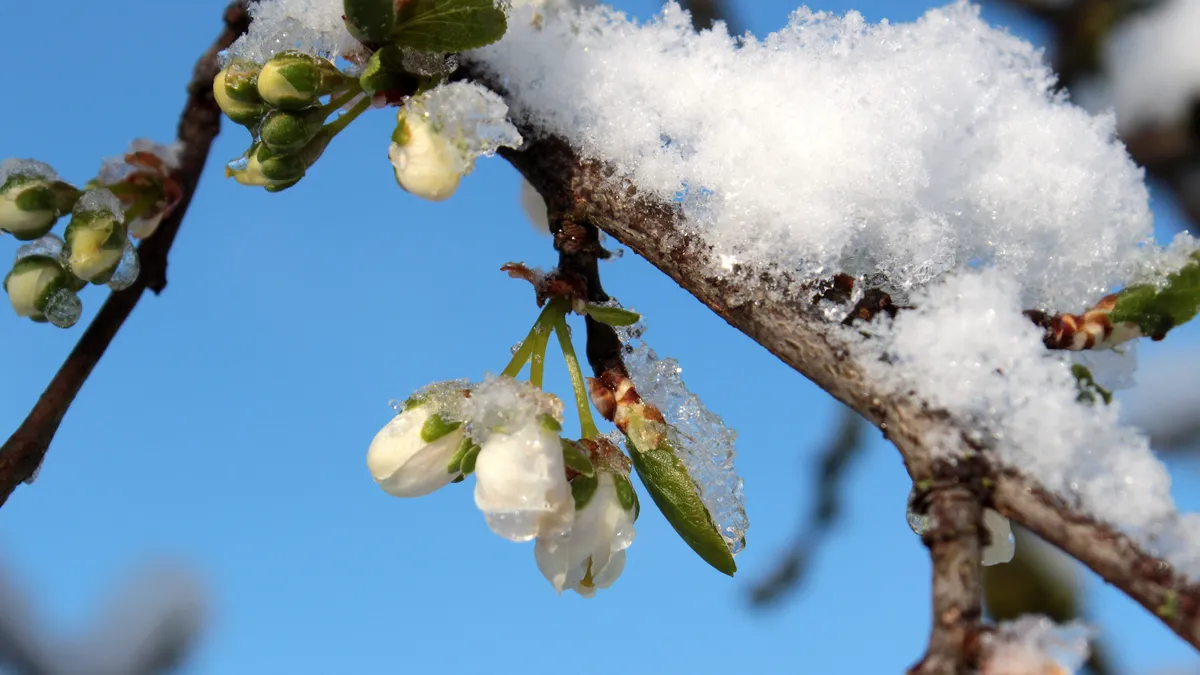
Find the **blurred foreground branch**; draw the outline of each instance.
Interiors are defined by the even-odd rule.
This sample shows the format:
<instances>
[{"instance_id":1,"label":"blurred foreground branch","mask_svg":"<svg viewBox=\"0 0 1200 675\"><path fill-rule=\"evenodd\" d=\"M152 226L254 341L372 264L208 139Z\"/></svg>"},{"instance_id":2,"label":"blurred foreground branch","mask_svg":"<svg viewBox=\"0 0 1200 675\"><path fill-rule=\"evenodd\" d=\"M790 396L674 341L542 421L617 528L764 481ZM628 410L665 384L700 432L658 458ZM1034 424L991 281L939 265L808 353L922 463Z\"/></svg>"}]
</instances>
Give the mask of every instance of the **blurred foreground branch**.
<instances>
[{"instance_id":1,"label":"blurred foreground branch","mask_svg":"<svg viewBox=\"0 0 1200 675\"><path fill-rule=\"evenodd\" d=\"M138 248L141 271L133 285L110 295L21 425L0 448L0 507L21 482L30 480L38 469L64 416L85 382L146 290L161 293L166 286L167 257L204 169L211 145L220 128L221 112L212 97L212 82L218 71L217 56L249 27L248 0L238 0L225 9L223 30L197 63L187 89L188 97L178 125L178 139L183 145L179 169L171 176L182 188L182 198L177 207Z\"/></svg>"}]
</instances>

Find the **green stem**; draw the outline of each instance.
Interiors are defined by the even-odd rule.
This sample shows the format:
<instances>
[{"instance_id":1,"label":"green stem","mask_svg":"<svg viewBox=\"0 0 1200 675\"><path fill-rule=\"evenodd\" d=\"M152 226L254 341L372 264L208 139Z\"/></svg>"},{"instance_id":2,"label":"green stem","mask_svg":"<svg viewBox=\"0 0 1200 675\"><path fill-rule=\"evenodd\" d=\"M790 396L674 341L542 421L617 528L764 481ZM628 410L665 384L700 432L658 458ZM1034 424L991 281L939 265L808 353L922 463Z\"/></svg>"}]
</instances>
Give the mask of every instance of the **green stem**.
<instances>
[{"instance_id":1,"label":"green stem","mask_svg":"<svg viewBox=\"0 0 1200 675\"><path fill-rule=\"evenodd\" d=\"M565 306L557 301L552 301L542 310L535 323L506 367L502 372L502 376L515 378L531 358L541 338L542 344L541 350L544 355L545 344L548 340L548 333L552 328L557 314L565 314Z\"/></svg>"},{"instance_id":2,"label":"green stem","mask_svg":"<svg viewBox=\"0 0 1200 675\"><path fill-rule=\"evenodd\" d=\"M531 354L530 375L530 382L539 389L543 388L545 360L550 333L553 329L552 326L542 326L535 339L537 341Z\"/></svg>"},{"instance_id":3,"label":"green stem","mask_svg":"<svg viewBox=\"0 0 1200 675\"><path fill-rule=\"evenodd\" d=\"M363 92L361 88L355 80L355 85L343 94L339 96L333 96L330 101L321 108L322 117L327 117L331 114L345 105L356 96Z\"/></svg>"},{"instance_id":4,"label":"green stem","mask_svg":"<svg viewBox=\"0 0 1200 675\"><path fill-rule=\"evenodd\" d=\"M365 111L371 104L371 98L365 96L344 114L325 126L324 128L330 140L339 133Z\"/></svg>"},{"instance_id":5,"label":"green stem","mask_svg":"<svg viewBox=\"0 0 1200 675\"><path fill-rule=\"evenodd\" d=\"M564 314L559 316L554 326L566 363L569 374L572 382L580 423L582 438L597 438L600 434L592 416L590 402L584 377L569 334L569 328Z\"/></svg>"}]
</instances>

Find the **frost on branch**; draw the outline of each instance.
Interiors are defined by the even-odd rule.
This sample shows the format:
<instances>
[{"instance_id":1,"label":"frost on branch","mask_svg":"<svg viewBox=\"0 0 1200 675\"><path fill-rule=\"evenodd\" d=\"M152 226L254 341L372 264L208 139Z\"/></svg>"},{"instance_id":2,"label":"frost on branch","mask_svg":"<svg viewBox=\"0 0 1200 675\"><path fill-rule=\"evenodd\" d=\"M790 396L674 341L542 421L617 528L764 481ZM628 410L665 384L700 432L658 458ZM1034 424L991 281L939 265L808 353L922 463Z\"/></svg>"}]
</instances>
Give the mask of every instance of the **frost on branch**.
<instances>
[{"instance_id":1,"label":"frost on branch","mask_svg":"<svg viewBox=\"0 0 1200 675\"><path fill-rule=\"evenodd\" d=\"M1027 616L1014 621L1003 623L985 639L983 664L980 670L981 675L1073 675L1081 669L1089 654L1088 642L1094 632L1089 628L1076 622L1060 626L1045 617Z\"/></svg>"}]
</instances>

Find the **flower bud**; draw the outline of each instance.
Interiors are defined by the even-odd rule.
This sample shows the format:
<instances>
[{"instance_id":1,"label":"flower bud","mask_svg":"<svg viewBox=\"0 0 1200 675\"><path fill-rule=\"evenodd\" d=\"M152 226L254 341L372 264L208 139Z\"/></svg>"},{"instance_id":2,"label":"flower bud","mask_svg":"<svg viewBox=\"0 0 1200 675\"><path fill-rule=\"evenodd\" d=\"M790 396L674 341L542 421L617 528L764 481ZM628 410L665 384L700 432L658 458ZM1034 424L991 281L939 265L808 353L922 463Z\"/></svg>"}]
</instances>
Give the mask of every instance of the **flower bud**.
<instances>
[{"instance_id":1,"label":"flower bud","mask_svg":"<svg viewBox=\"0 0 1200 675\"><path fill-rule=\"evenodd\" d=\"M292 153L300 151L307 144L321 131L326 115L321 108L315 107L301 112L291 112L279 110L270 112L263 120L259 131L260 139L267 148L276 153Z\"/></svg>"},{"instance_id":2,"label":"flower bud","mask_svg":"<svg viewBox=\"0 0 1200 675\"><path fill-rule=\"evenodd\" d=\"M621 573L625 565L625 549L629 547L635 535L634 522L637 516L637 498L628 477L618 472L598 470L594 476L578 475L570 482L576 509L574 523L568 535L559 537L538 537L535 547L535 556L539 569L560 594L567 587L585 597L593 597L597 590L610 586Z\"/></svg>"},{"instance_id":3,"label":"flower bud","mask_svg":"<svg viewBox=\"0 0 1200 675\"><path fill-rule=\"evenodd\" d=\"M226 76L228 69L218 73L213 82L213 91L214 99L224 114L235 123L248 127L255 127L268 111L267 106L260 102L248 102L236 100L230 96L229 89L226 85Z\"/></svg>"},{"instance_id":4,"label":"flower bud","mask_svg":"<svg viewBox=\"0 0 1200 675\"><path fill-rule=\"evenodd\" d=\"M527 541L539 536L562 536L570 530L574 515L570 486L567 481L559 426L547 416L538 421L512 429L496 430L483 440L475 466L476 484L475 501L493 532L512 541Z\"/></svg>"},{"instance_id":5,"label":"flower bud","mask_svg":"<svg viewBox=\"0 0 1200 675\"><path fill-rule=\"evenodd\" d=\"M416 497L428 494L453 481L463 474L454 461L464 443L468 443L462 423L449 420L441 415L436 404L424 404L402 411L376 435L368 450L367 465L375 481L388 493L398 497Z\"/></svg>"},{"instance_id":6,"label":"flower bud","mask_svg":"<svg viewBox=\"0 0 1200 675\"><path fill-rule=\"evenodd\" d=\"M402 110L399 114L389 150L389 158L393 166L398 184L407 191L419 197L434 201L442 201L453 195L459 185L462 175L458 150L449 139L438 133L430 122L421 116L408 113Z\"/></svg>"},{"instance_id":7,"label":"flower bud","mask_svg":"<svg viewBox=\"0 0 1200 675\"><path fill-rule=\"evenodd\" d=\"M261 65L245 59L233 59L225 69L221 71L225 88L225 92L229 99L242 103L255 104L262 104L263 101L258 92L257 87L258 76L261 70Z\"/></svg>"},{"instance_id":8,"label":"flower bud","mask_svg":"<svg viewBox=\"0 0 1200 675\"><path fill-rule=\"evenodd\" d=\"M18 260L4 280L4 287L13 308L17 315L41 322L49 321L60 327L69 327L77 321L81 308L78 298L68 287L70 275L55 258L42 255L29 255Z\"/></svg>"},{"instance_id":9,"label":"flower bud","mask_svg":"<svg viewBox=\"0 0 1200 675\"><path fill-rule=\"evenodd\" d=\"M330 135L323 133L320 133L298 152L290 154L275 153L260 142L254 143L241 158L227 165L226 176L234 178L239 184L264 188L272 192L282 191L298 183L306 173L308 167L312 165L320 156L330 140Z\"/></svg>"},{"instance_id":10,"label":"flower bud","mask_svg":"<svg viewBox=\"0 0 1200 675\"><path fill-rule=\"evenodd\" d=\"M64 233L65 246L64 255L72 273L81 279L98 284L106 283L121 261L127 237L127 233L119 200L108 189L89 190L78 201L72 213L72 218Z\"/></svg>"},{"instance_id":11,"label":"flower bud","mask_svg":"<svg viewBox=\"0 0 1200 675\"><path fill-rule=\"evenodd\" d=\"M38 162L14 159L6 161L0 168L0 230L11 233L18 239L27 241L39 238L50 231L59 217L69 209L79 193L75 188L58 179L52 169Z\"/></svg>"},{"instance_id":12,"label":"flower bud","mask_svg":"<svg viewBox=\"0 0 1200 675\"><path fill-rule=\"evenodd\" d=\"M329 61L299 51L289 50L280 53L270 59L263 67L257 78L257 90L262 99L274 107L289 110L299 110L313 105L321 96L331 93L344 84L346 77Z\"/></svg>"}]
</instances>

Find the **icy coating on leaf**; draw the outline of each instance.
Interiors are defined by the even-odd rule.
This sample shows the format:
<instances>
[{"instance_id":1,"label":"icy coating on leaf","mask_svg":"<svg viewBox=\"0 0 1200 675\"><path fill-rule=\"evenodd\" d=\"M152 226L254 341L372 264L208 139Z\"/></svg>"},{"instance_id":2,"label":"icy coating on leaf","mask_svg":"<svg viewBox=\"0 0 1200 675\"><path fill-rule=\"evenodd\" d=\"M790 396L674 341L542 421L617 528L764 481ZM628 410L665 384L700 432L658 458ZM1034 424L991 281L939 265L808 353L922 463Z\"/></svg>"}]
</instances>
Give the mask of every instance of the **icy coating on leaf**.
<instances>
[{"instance_id":1,"label":"icy coating on leaf","mask_svg":"<svg viewBox=\"0 0 1200 675\"><path fill-rule=\"evenodd\" d=\"M240 37L230 48L221 54L222 67L235 57L263 64L277 53L287 50L299 50L309 54L333 60L360 49L361 45L346 31L343 19L343 0L261 0L250 5L251 23L248 32Z\"/></svg>"},{"instance_id":2,"label":"icy coating on leaf","mask_svg":"<svg viewBox=\"0 0 1200 675\"><path fill-rule=\"evenodd\" d=\"M688 389L681 377L682 369L677 361L671 358L660 359L641 337L645 330L644 322L631 327L617 329L624 345L624 361L635 387L643 399L655 405L673 430L671 440L676 451L697 486L699 495L731 552L736 555L744 548L746 531L749 525L746 513L742 479L738 475L734 464L736 432L726 427L720 416L709 410L697 396Z\"/></svg>"},{"instance_id":3,"label":"icy coating on leaf","mask_svg":"<svg viewBox=\"0 0 1200 675\"><path fill-rule=\"evenodd\" d=\"M454 171L463 176L473 169L475 160L482 156L492 156L499 147L519 147L523 141L515 126L508 119L509 108L498 95L477 84L464 82L451 82L437 87L423 95L412 98L404 106L407 113L427 120L436 132L449 140L456 150Z\"/></svg>"},{"instance_id":4,"label":"icy coating on leaf","mask_svg":"<svg viewBox=\"0 0 1200 675\"><path fill-rule=\"evenodd\" d=\"M736 264L788 272L798 282L835 273L883 275L894 290L909 291L959 267L993 265L1027 280L1021 294L1026 306L1078 311L1128 277L1143 262L1153 231L1142 174L1115 140L1112 116L1094 117L1052 91L1054 76L1035 47L980 20L977 8L962 2L930 11L917 22L869 24L855 11L843 17L797 9L786 28L763 39L747 37L741 44L722 32L693 33L688 16L672 2L655 21L642 25L606 8L546 16L539 29L515 14L505 39L470 55L497 75L517 118L567 139L582 155L611 162L642 193L682 204L687 230L712 249L715 274L727 273Z\"/></svg>"}]
</instances>

